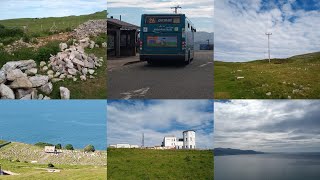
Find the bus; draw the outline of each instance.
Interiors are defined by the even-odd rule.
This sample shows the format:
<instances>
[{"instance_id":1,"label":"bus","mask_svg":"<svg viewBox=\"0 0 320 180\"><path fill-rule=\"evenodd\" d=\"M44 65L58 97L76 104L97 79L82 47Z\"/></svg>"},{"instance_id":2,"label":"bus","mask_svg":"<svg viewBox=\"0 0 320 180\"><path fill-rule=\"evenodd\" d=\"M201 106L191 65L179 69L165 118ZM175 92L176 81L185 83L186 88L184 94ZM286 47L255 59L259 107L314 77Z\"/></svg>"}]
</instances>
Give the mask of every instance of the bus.
<instances>
[{"instance_id":1,"label":"bus","mask_svg":"<svg viewBox=\"0 0 320 180\"><path fill-rule=\"evenodd\" d=\"M194 58L194 34L196 31L196 29L190 20L183 14L143 14L141 18L140 43L140 61L147 61L149 64L155 61L172 60L182 61L187 64L191 62Z\"/></svg>"}]
</instances>

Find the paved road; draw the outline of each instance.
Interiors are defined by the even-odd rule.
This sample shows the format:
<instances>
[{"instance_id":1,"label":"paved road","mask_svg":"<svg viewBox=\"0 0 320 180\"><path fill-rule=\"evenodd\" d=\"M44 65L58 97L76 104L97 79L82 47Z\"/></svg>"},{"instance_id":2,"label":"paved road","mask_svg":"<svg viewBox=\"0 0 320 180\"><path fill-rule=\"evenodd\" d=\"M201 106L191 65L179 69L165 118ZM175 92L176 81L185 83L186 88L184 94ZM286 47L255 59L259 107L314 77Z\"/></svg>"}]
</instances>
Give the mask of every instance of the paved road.
<instances>
[{"instance_id":1,"label":"paved road","mask_svg":"<svg viewBox=\"0 0 320 180\"><path fill-rule=\"evenodd\" d=\"M108 99L213 99L213 59L212 52L208 51L201 52L199 50L195 55L195 59L190 64L185 66L177 63L163 63L155 65L148 65L147 62L141 62L123 66L113 67L112 69L108 69ZM136 57L130 57L130 61L134 61L138 60L138 56Z\"/></svg>"}]
</instances>

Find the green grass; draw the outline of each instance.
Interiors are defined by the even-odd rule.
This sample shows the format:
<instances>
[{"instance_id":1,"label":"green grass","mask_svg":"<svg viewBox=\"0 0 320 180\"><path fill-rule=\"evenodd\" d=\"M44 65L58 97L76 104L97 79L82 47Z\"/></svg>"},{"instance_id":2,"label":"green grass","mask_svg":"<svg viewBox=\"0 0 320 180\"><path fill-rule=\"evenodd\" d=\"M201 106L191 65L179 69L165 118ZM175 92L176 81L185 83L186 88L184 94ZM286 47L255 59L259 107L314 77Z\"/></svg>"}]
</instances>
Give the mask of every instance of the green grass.
<instances>
[{"instance_id":1,"label":"green grass","mask_svg":"<svg viewBox=\"0 0 320 180\"><path fill-rule=\"evenodd\" d=\"M43 153L43 148L32 145L14 142L10 144L1 148L0 149L0 163L3 170L11 171L11 172L19 174L14 176L2 176L1 179L29 179L33 180L44 179L81 179L96 180L94 179L102 180L106 179L107 168L106 167L106 151L101 152L104 158L94 157L84 157L81 154L67 154L64 152L65 155L59 155L58 157ZM60 172L52 173L47 172L48 163L52 163L54 165L54 169L60 170ZM38 163L30 163L34 160L38 161ZM77 158L78 155L83 157L79 160ZM69 163L75 161L79 162L76 164Z\"/></svg>"},{"instance_id":2,"label":"green grass","mask_svg":"<svg viewBox=\"0 0 320 180\"><path fill-rule=\"evenodd\" d=\"M6 143L8 141L2 140L0 138L0 145Z\"/></svg>"},{"instance_id":3,"label":"green grass","mask_svg":"<svg viewBox=\"0 0 320 180\"><path fill-rule=\"evenodd\" d=\"M46 179L71 179L100 180L106 180L106 174L107 170L105 166L101 166L71 165L54 165L56 170L57 168L61 172L54 173L50 173L46 171L47 167L47 164L34 164L23 162L14 162L7 160L0 159L0 163L2 167L2 169L7 170L18 174L20 175L8 176L1 176L1 179L9 179L7 180L13 179L22 180L27 179L31 180Z\"/></svg>"},{"instance_id":4,"label":"green grass","mask_svg":"<svg viewBox=\"0 0 320 180\"><path fill-rule=\"evenodd\" d=\"M7 27L12 28L14 27L23 28L23 26L27 26L28 28L28 34L37 34L41 36L46 36L50 30L50 28L53 26L54 22L57 28L57 31L62 32L60 31L72 30L77 27L81 24L89 20L98 19L105 19L107 14L105 10L101 12L97 12L93 14L76 16L60 17L41 18L39 19L32 18L12 19L4 20L0 20L0 24L1 24Z\"/></svg>"},{"instance_id":5,"label":"green grass","mask_svg":"<svg viewBox=\"0 0 320 180\"><path fill-rule=\"evenodd\" d=\"M291 98L296 99L320 99L320 86L319 82L320 76L320 52L296 56L286 59L273 59L269 64L267 60L252 61L243 63L227 62L215 61L214 64L214 97L217 99L283 99ZM237 79L237 77L244 77L244 79ZM265 94L271 92L270 96Z\"/></svg>"},{"instance_id":6,"label":"green grass","mask_svg":"<svg viewBox=\"0 0 320 180\"><path fill-rule=\"evenodd\" d=\"M213 152L208 150L158 150L136 149L108 149L108 180L123 179L196 179L208 179L212 180L214 176L213 169L214 171Z\"/></svg>"}]
</instances>

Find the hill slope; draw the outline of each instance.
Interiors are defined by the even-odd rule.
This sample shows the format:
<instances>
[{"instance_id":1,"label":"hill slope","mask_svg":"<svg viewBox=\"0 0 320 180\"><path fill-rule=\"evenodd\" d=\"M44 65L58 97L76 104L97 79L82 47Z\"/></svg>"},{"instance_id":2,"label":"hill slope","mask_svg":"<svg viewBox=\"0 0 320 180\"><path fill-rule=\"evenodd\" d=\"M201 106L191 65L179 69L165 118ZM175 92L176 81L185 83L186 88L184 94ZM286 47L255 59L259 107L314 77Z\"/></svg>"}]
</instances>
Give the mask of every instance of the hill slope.
<instances>
[{"instance_id":1,"label":"hill slope","mask_svg":"<svg viewBox=\"0 0 320 180\"><path fill-rule=\"evenodd\" d=\"M108 149L108 180L121 179L209 179L213 179L213 170L214 166L213 157L213 152L208 150L160 150L138 149Z\"/></svg>"},{"instance_id":2,"label":"hill slope","mask_svg":"<svg viewBox=\"0 0 320 180\"><path fill-rule=\"evenodd\" d=\"M215 98L222 99L255 99L253 98L262 99L288 99L292 98L297 99L310 99L314 98L316 99L320 98L320 85L318 81L320 78L320 52L312 53L295 56L285 59L272 59L270 64L267 60L260 60L242 63L236 62L228 62L214 61L214 78Z\"/></svg>"},{"instance_id":3,"label":"hill slope","mask_svg":"<svg viewBox=\"0 0 320 180\"><path fill-rule=\"evenodd\" d=\"M214 151L215 156L231 155L235 155L250 154L264 154L263 152L259 152L251 150L242 150L238 149L224 148L215 148Z\"/></svg>"},{"instance_id":4,"label":"hill slope","mask_svg":"<svg viewBox=\"0 0 320 180\"><path fill-rule=\"evenodd\" d=\"M1 179L13 179L17 180L31 179L29 180L48 179L56 180L63 179L77 179L92 180L90 179L105 180L106 178L106 173L107 169L105 165L106 163L106 151L94 153L90 153L86 154L78 150L74 151L65 151L58 155L51 154L47 154L43 152L43 148L27 144L13 142L10 144L1 148L0 149L0 163L3 170L12 172L19 175L7 176L1 176ZM54 168L49 169L47 164L50 163L54 164ZM38 161L35 163L31 163L31 161ZM54 170L57 172L48 172Z\"/></svg>"},{"instance_id":5,"label":"hill slope","mask_svg":"<svg viewBox=\"0 0 320 180\"><path fill-rule=\"evenodd\" d=\"M89 20L100 19L105 19L108 12L104 11L100 11L102 12L97 12L92 14L76 16L59 17L39 18L26 18L16 19L0 20L0 24L1 24L7 27L14 27L23 28L23 26L27 26L27 29L29 33L41 33L46 31L50 31L51 28L55 29L58 31L66 30L68 28L73 29L77 27L81 24Z\"/></svg>"}]
</instances>

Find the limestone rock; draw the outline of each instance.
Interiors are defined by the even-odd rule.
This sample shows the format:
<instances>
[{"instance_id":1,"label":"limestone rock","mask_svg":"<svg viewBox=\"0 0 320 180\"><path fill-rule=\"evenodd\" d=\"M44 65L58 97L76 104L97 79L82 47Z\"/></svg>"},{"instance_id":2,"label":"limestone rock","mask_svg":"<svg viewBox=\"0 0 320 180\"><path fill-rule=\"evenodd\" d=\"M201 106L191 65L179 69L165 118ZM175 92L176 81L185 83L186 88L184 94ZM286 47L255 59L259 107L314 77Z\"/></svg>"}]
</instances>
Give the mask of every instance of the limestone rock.
<instances>
[{"instance_id":1,"label":"limestone rock","mask_svg":"<svg viewBox=\"0 0 320 180\"><path fill-rule=\"evenodd\" d=\"M20 99L25 96L32 93L33 89L18 89L15 91L15 95L16 99Z\"/></svg>"},{"instance_id":2,"label":"limestone rock","mask_svg":"<svg viewBox=\"0 0 320 180\"><path fill-rule=\"evenodd\" d=\"M54 71L50 70L46 73L49 75L52 75L53 77Z\"/></svg>"},{"instance_id":3,"label":"limestone rock","mask_svg":"<svg viewBox=\"0 0 320 180\"><path fill-rule=\"evenodd\" d=\"M70 99L70 92L67 88L63 87L58 88L60 89L60 93L61 99Z\"/></svg>"},{"instance_id":4,"label":"limestone rock","mask_svg":"<svg viewBox=\"0 0 320 180\"><path fill-rule=\"evenodd\" d=\"M45 65L42 69L43 71L47 71L48 69L47 65L46 67Z\"/></svg>"},{"instance_id":5,"label":"limestone rock","mask_svg":"<svg viewBox=\"0 0 320 180\"><path fill-rule=\"evenodd\" d=\"M88 69L87 68L83 68L82 70L82 74L85 75L87 75L88 71Z\"/></svg>"},{"instance_id":6,"label":"limestone rock","mask_svg":"<svg viewBox=\"0 0 320 180\"><path fill-rule=\"evenodd\" d=\"M13 90L9 88L9 87L4 84L0 84L0 95L1 99L15 99L15 96Z\"/></svg>"},{"instance_id":7,"label":"limestone rock","mask_svg":"<svg viewBox=\"0 0 320 180\"><path fill-rule=\"evenodd\" d=\"M68 48L68 45L65 43L60 43L59 46L60 50L62 51Z\"/></svg>"},{"instance_id":8,"label":"limestone rock","mask_svg":"<svg viewBox=\"0 0 320 180\"><path fill-rule=\"evenodd\" d=\"M59 78L52 78L51 81L53 83L55 83L61 81L63 80Z\"/></svg>"},{"instance_id":9,"label":"limestone rock","mask_svg":"<svg viewBox=\"0 0 320 180\"><path fill-rule=\"evenodd\" d=\"M90 75L94 74L95 71L91 69L88 70L88 71Z\"/></svg>"},{"instance_id":10,"label":"limestone rock","mask_svg":"<svg viewBox=\"0 0 320 180\"><path fill-rule=\"evenodd\" d=\"M53 90L53 86L51 82L48 83L40 87L39 90L46 94L47 95L51 94L52 90Z\"/></svg>"},{"instance_id":11,"label":"limestone rock","mask_svg":"<svg viewBox=\"0 0 320 180\"><path fill-rule=\"evenodd\" d=\"M10 85L9 84L10 88L15 89L28 88L32 88L33 86L31 81L26 77L22 77L15 79Z\"/></svg>"},{"instance_id":12,"label":"limestone rock","mask_svg":"<svg viewBox=\"0 0 320 180\"><path fill-rule=\"evenodd\" d=\"M76 69L68 69L68 73L72 75L76 75L77 71Z\"/></svg>"},{"instance_id":13,"label":"limestone rock","mask_svg":"<svg viewBox=\"0 0 320 180\"><path fill-rule=\"evenodd\" d=\"M40 63L40 67L42 67L46 65L46 62L45 61L41 61Z\"/></svg>"},{"instance_id":14,"label":"limestone rock","mask_svg":"<svg viewBox=\"0 0 320 180\"><path fill-rule=\"evenodd\" d=\"M18 78L23 77L27 77L27 75L23 73L20 69L13 69L15 70L11 70L7 72L7 80L12 81L13 81Z\"/></svg>"},{"instance_id":15,"label":"limestone rock","mask_svg":"<svg viewBox=\"0 0 320 180\"><path fill-rule=\"evenodd\" d=\"M86 81L86 76L85 75L81 75L80 78L82 81Z\"/></svg>"},{"instance_id":16,"label":"limestone rock","mask_svg":"<svg viewBox=\"0 0 320 180\"><path fill-rule=\"evenodd\" d=\"M50 100L51 98L47 96L46 96L42 99L45 100Z\"/></svg>"},{"instance_id":17,"label":"limestone rock","mask_svg":"<svg viewBox=\"0 0 320 180\"><path fill-rule=\"evenodd\" d=\"M11 70L18 69L23 70L27 70L33 68L35 68L37 65L35 61L33 60L22 60L18 61L12 61L8 62L4 65L2 65L4 66L0 69L6 72L10 71Z\"/></svg>"},{"instance_id":18,"label":"limestone rock","mask_svg":"<svg viewBox=\"0 0 320 180\"><path fill-rule=\"evenodd\" d=\"M49 78L50 77L43 75L35 75L37 76L33 76L28 79L31 81L32 85L32 87L39 87L45 85L47 82L48 84Z\"/></svg>"},{"instance_id":19,"label":"limestone rock","mask_svg":"<svg viewBox=\"0 0 320 180\"><path fill-rule=\"evenodd\" d=\"M0 84L7 82L6 81L6 76L5 71L1 70L0 71Z\"/></svg>"},{"instance_id":20,"label":"limestone rock","mask_svg":"<svg viewBox=\"0 0 320 180\"><path fill-rule=\"evenodd\" d=\"M32 76L37 74L38 70L37 68L32 68L27 70L24 72L28 75Z\"/></svg>"},{"instance_id":21,"label":"limestone rock","mask_svg":"<svg viewBox=\"0 0 320 180\"><path fill-rule=\"evenodd\" d=\"M39 94L38 97L39 100L42 100L44 98L43 94Z\"/></svg>"}]
</instances>

